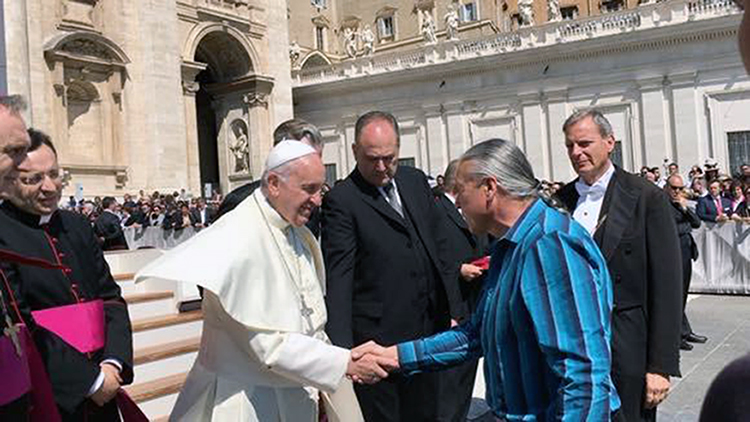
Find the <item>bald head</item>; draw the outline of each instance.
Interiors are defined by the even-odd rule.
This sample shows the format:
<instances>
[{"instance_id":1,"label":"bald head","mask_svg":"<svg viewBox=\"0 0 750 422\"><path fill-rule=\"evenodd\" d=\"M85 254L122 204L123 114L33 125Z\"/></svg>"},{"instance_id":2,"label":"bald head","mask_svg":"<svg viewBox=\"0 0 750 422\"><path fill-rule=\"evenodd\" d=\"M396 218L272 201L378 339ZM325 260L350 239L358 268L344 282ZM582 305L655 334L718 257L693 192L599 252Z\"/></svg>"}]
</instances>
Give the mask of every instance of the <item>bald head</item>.
<instances>
[{"instance_id":1,"label":"bald head","mask_svg":"<svg viewBox=\"0 0 750 422\"><path fill-rule=\"evenodd\" d=\"M24 110L25 104L20 96L0 96L0 191L4 191L8 188L7 181L15 177L18 165L26 158L26 153L30 145L30 140L25 123L20 113Z\"/></svg>"}]
</instances>

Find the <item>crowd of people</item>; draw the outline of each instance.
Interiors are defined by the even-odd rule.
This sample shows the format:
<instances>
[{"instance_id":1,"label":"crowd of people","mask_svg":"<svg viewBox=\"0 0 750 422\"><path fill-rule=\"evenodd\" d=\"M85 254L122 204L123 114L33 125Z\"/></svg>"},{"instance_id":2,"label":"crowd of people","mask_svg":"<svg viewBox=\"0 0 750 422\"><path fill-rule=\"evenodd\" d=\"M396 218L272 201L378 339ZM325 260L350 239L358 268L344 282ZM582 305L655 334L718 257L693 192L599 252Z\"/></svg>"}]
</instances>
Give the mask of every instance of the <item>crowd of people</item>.
<instances>
[{"instance_id":1,"label":"crowd of people","mask_svg":"<svg viewBox=\"0 0 750 422\"><path fill-rule=\"evenodd\" d=\"M170 194L165 194L155 191L150 195L141 190L138 195L124 194L121 198L97 196L90 200L82 199L77 201L72 195L61 207L83 215L93 224L104 211L109 208L109 203L115 202L113 211L119 218L122 227L157 227L167 229L179 229L187 227L207 227L211 223L222 200L221 194L217 193L210 198L195 197L184 189Z\"/></svg>"}]
</instances>

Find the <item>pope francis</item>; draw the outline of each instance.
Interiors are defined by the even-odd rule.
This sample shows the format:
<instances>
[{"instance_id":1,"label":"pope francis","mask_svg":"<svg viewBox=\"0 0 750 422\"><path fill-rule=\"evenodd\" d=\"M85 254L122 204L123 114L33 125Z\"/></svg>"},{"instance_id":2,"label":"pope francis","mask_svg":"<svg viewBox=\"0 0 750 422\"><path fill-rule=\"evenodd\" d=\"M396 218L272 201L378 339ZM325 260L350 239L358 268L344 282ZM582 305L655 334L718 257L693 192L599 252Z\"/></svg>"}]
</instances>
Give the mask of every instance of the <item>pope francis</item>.
<instances>
[{"instance_id":1,"label":"pope francis","mask_svg":"<svg viewBox=\"0 0 750 422\"><path fill-rule=\"evenodd\" d=\"M204 323L200 350L170 417L171 421L264 421L317 422L319 403L322 399L329 421L363 421L349 378L371 382L387 376L386 368L394 363L382 358L352 361L349 350L331 345L324 331L326 321L324 268L319 246L305 224L313 209L320 205L325 172L320 157L312 147L297 141L282 141L270 152L262 178L261 188L213 225L144 268L136 277L136 282L152 277L193 283L204 287L203 311Z\"/></svg>"}]
</instances>

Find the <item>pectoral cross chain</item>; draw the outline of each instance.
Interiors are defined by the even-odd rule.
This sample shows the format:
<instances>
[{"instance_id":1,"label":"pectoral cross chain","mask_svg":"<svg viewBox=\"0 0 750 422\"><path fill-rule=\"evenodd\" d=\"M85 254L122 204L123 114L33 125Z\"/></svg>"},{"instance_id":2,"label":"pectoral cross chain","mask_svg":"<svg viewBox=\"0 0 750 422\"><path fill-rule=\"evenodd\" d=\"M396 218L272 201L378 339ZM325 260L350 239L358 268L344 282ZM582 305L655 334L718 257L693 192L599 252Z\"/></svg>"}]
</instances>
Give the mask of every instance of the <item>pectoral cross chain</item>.
<instances>
[{"instance_id":1,"label":"pectoral cross chain","mask_svg":"<svg viewBox=\"0 0 750 422\"><path fill-rule=\"evenodd\" d=\"M305 300L304 295L301 295L301 302L302 306L301 311L302 316L306 319L308 323L311 330L314 326L312 321L311 316L314 312L313 308L308 307Z\"/></svg>"},{"instance_id":2,"label":"pectoral cross chain","mask_svg":"<svg viewBox=\"0 0 750 422\"><path fill-rule=\"evenodd\" d=\"M17 324L13 324L9 317L6 314L5 318L5 322L6 326L3 330L4 335L10 338L15 348L16 352L19 357L22 356L22 351L18 335L20 329Z\"/></svg>"}]
</instances>

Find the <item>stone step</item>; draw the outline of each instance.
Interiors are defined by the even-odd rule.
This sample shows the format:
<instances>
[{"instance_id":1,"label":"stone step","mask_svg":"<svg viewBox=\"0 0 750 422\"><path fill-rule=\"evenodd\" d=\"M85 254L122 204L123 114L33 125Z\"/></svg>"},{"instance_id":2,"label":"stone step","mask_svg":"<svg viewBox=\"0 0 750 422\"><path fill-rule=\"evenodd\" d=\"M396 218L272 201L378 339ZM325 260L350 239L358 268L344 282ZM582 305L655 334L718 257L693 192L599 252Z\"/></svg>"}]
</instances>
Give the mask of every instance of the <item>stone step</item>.
<instances>
[{"instance_id":1,"label":"stone step","mask_svg":"<svg viewBox=\"0 0 750 422\"><path fill-rule=\"evenodd\" d=\"M200 338L196 337L183 340L175 341L141 349L134 352L134 359L135 383L149 382L159 378L189 371L194 361L197 356L197 352L200 346Z\"/></svg>"},{"instance_id":2,"label":"stone step","mask_svg":"<svg viewBox=\"0 0 750 422\"><path fill-rule=\"evenodd\" d=\"M150 420L170 414L179 393L184 383L187 376L187 372L185 372L156 379L148 382L138 383L124 388Z\"/></svg>"},{"instance_id":3,"label":"stone step","mask_svg":"<svg viewBox=\"0 0 750 422\"><path fill-rule=\"evenodd\" d=\"M163 254L164 252L157 249L142 249L144 250L126 251L121 251L105 252L104 256L110 268L111 274L119 274L134 273L140 270L146 265Z\"/></svg>"},{"instance_id":4,"label":"stone step","mask_svg":"<svg viewBox=\"0 0 750 422\"><path fill-rule=\"evenodd\" d=\"M123 296L128 306L128 310L131 320L137 320L150 317L154 317L162 315L172 314L177 310L174 298L174 293L170 291L157 291L153 292L141 292L125 294Z\"/></svg>"},{"instance_id":5,"label":"stone step","mask_svg":"<svg viewBox=\"0 0 750 422\"><path fill-rule=\"evenodd\" d=\"M121 273L119 274L113 274L113 278L117 284L121 289L122 294L125 295L137 292L139 289L136 285L134 281L135 273Z\"/></svg>"},{"instance_id":6,"label":"stone step","mask_svg":"<svg viewBox=\"0 0 750 422\"><path fill-rule=\"evenodd\" d=\"M134 350L139 350L144 348L158 345L170 341L177 341L191 338L200 337L202 329L202 311L199 310L183 313L138 319L132 320L133 342Z\"/></svg>"}]
</instances>

